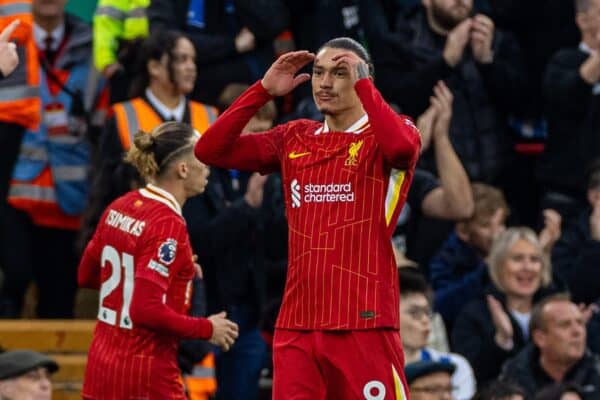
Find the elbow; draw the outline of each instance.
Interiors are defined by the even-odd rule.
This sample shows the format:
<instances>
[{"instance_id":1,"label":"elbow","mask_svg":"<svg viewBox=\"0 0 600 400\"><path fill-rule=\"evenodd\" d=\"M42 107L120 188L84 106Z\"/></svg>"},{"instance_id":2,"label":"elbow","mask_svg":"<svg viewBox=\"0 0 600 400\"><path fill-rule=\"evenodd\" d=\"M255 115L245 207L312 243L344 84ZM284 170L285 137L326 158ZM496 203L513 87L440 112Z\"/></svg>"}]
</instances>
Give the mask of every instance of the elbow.
<instances>
[{"instance_id":1,"label":"elbow","mask_svg":"<svg viewBox=\"0 0 600 400\"><path fill-rule=\"evenodd\" d=\"M209 165L213 164L213 159L214 151L211 151L211 147L204 141L201 138L196 144L194 149L194 153L197 159L206 164Z\"/></svg>"}]
</instances>

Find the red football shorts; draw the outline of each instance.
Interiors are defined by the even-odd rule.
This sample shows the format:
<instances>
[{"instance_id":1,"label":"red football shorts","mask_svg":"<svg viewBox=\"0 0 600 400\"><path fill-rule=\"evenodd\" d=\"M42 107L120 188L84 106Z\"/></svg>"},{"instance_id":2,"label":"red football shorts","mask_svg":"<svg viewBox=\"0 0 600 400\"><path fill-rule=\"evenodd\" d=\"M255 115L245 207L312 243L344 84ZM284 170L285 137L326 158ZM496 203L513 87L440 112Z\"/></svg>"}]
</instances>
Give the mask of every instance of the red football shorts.
<instances>
[{"instance_id":1,"label":"red football shorts","mask_svg":"<svg viewBox=\"0 0 600 400\"><path fill-rule=\"evenodd\" d=\"M307 331L276 329L273 346L274 369L273 400L319 400L323 399L408 400L408 391L404 373L404 359L399 332L391 329L381 329L342 331Z\"/></svg>"}]
</instances>

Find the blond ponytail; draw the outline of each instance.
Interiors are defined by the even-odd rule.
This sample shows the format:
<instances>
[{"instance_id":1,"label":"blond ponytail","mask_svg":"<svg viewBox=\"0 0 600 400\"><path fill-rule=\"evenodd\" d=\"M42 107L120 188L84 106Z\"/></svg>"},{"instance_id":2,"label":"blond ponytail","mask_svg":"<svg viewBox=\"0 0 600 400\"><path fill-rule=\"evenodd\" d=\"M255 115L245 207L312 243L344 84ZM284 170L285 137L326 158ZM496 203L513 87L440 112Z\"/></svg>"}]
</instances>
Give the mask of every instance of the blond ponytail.
<instances>
[{"instance_id":1,"label":"blond ponytail","mask_svg":"<svg viewBox=\"0 0 600 400\"><path fill-rule=\"evenodd\" d=\"M125 158L125 160L134 166L142 176L146 179L153 177L159 172L159 168L155 159L155 156L153 151L156 145L156 141L153 134L140 131L134 135L133 143Z\"/></svg>"}]
</instances>

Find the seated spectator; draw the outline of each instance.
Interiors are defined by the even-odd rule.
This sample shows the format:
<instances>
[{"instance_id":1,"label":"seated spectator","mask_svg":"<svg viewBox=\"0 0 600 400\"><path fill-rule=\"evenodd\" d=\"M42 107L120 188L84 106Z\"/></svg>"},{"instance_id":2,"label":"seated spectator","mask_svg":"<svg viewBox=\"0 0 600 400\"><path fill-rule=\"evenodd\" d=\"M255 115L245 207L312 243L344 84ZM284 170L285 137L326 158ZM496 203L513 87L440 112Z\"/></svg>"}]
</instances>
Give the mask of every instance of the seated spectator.
<instances>
[{"instance_id":1,"label":"seated spectator","mask_svg":"<svg viewBox=\"0 0 600 400\"><path fill-rule=\"evenodd\" d=\"M472 369L467 360L460 355L452 353L442 353L427 347L427 341L431 331L431 308L427 294L428 288L424 277L417 269L409 267L399 268L400 296L400 334L404 351L406 363L421 361L450 362L457 368L452 375L453 396L454 400L470 400L476 390L476 383Z\"/></svg>"},{"instance_id":2,"label":"seated spectator","mask_svg":"<svg viewBox=\"0 0 600 400\"><path fill-rule=\"evenodd\" d=\"M600 261L600 162L597 162L590 176L588 183L587 196L588 206L579 216L574 224L565 231L556 244L552 253L553 265L557 275L565 281L575 303L582 303L589 304L595 302L600 298L600 272L598 268Z\"/></svg>"},{"instance_id":3,"label":"seated spectator","mask_svg":"<svg viewBox=\"0 0 600 400\"><path fill-rule=\"evenodd\" d=\"M451 335L453 349L467 358L473 367L477 382L485 383L496 378L504 361L524 347L529 340L529 332L528 325L532 309L536 302L554 290L551 277L551 265L536 234L531 229L524 227L512 227L500 234L493 244L489 256L489 274L492 284L485 290L486 294L466 305L457 318Z\"/></svg>"},{"instance_id":4,"label":"seated spectator","mask_svg":"<svg viewBox=\"0 0 600 400\"><path fill-rule=\"evenodd\" d=\"M501 380L516 382L524 388L529 396L533 396L549 384L564 382L570 382L578 385L582 388L583 400L599 399L600 395L600 360L598 356L586 351L586 316L575 303L570 300L568 295L558 294L543 300L535 306L531 314L530 329L532 342L513 358L506 362L502 369Z\"/></svg>"},{"instance_id":5,"label":"seated spectator","mask_svg":"<svg viewBox=\"0 0 600 400\"><path fill-rule=\"evenodd\" d=\"M252 83L260 79L274 58L273 39L288 26L289 12L281 0L266 0L259 3L249 0L223 1L153 0L147 10L150 23L150 31L173 29L184 33L194 45L197 56L198 78L192 98L214 104L227 84L233 82Z\"/></svg>"},{"instance_id":6,"label":"seated spectator","mask_svg":"<svg viewBox=\"0 0 600 400\"><path fill-rule=\"evenodd\" d=\"M42 354L27 350L12 350L0 354L0 399L5 400L27 400L31 399L40 400L50 400L52 397L52 384L49 376L59 369L58 364L50 358Z\"/></svg>"},{"instance_id":7,"label":"seated spectator","mask_svg":"<svg viewBox=\"0 0 600 400\"><path fill-rule=\"evenodd\" d=\"M586 196L586 171L594 159L600 157L600 118L600 42L600 0L576 0L576 22L581 34L581 41L578 47L565 48L557 52L548 63L544 79L544 96L548 126L548 137L544 153L539 165L538 178L545 188L543 200L545 205L557 209L568 223L575 220L580 212L585 208Z\"/></svg>"},{"instance_id":8,"label":"seated spectator","mask_svg":"<svg viewBox=\"0 0 600 400\"><path fill-rule=\"evenodd\" d=\"M534 398L534 400L583 400L583 393L581 389L577 385L570 383L565 383L561 382L561 383L552 384L542 389Z\"/></svg>"},{"instance_id":9,"label":"seated spectator","mask_svg":"<svg viewBox=\"0 0 600 400\"><path fill-rule=\"evenodd\" d=\"M442 315L449 330L458 313L465 304L481 295L488 281L485 259L489 252L495 237L505 229L505 221L509 211L508 206L501 191L485 184L473 183L472 188L474 203L474 211L471 217L456 224L455 230L448 238L438 253L432 259L429 270L431 280L434 291L434 309Z\"/></svg>"},{"instance_id":10,"label":"seated spectator","mask_svg":"<svg viewBox=\"0 0 600 400\"><path fill-rule=\"evenodd\" d=\"M509 382L493 381L479 390L472 400L526 400L525 391L517 385Z\"/></svg>"},{"instance_id":11,"label":"seated spectator","mask_svg":"<svg viewBox=\"0 0 600 400\"><path fill-rule=\"evenodd\" d=\"M447 400L451 400L453 390L451 377L456 368L452 363L446 362L424 361L418 361L413 363L407 363L405 366L405 374L407 382L409 386L409 391L412 400L428 400L432 399Z\"/></svg>"}]
</instances>

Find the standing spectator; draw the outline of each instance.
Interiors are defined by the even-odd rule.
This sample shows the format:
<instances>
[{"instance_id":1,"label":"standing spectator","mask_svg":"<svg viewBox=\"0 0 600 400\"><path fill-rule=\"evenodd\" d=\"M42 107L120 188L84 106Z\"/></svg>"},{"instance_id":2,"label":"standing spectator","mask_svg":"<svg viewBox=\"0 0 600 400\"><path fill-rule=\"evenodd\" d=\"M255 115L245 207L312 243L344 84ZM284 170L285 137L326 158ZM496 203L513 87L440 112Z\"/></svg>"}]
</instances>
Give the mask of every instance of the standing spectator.
<instances>
[{"instance_id":1,"label":"standing spectator","mask_svg":"<svg viewBox=\"0 0 600 400\"><path fill-rule=\"evenodd\" d=\"M153 183L139 190L133 190L111 203L105 212L81 259L78 274L79 286L100 290L98 320L89 352L82 395L84 399L128 399L135 398L184 400L185 396L176 359L178 343L181 338L205 339L227 351L233 344L238 334L238 326L226 318L226 312L221 312L207 318L186 316L190 307L192 278L200 273L200 266L195 263L185 221L181 210L187 199L204 191L209 172L207 167L194 158L193 149L199 135L188 124L169 122L158 126L148 133L138 132L126 157L144 178Z\"/></svg>"},{"instance_id":2,"label":"standing spectator","mask_svg":"<svg viewBox=\"0 0 600 400\"><path fill-rule=\"evenodd\" d=\"M427 347L427 340L431 332L432 311L427 294L428 288L424 277L416 269L409 267L399 268L400 294L400 331L406 363L422 361L448 362L453 364L456 368L452 375L453 396L454 400L470 400L475 393L476 383L472 368L463 356L453 353L442 353Z\"/></svg>"},{"instance_id":3,"label":"standing spectator","mask_svg":"<svg viewBox=\"0 0 600 400\"><path fill-rule=\"evenodd\" d=\"M587 316L564 294L557 294L543 300L535 306L531 315L530 328L532 343L525 348L511 360L507 361L503 367L501 379L518 383L531 396L541 391L547 385L560 382L571 382L582 388L583 400L596 400L600 394L600 360L597 356L586 351L586 336L585 323Z\"/></svg>"},{"instance_id":4,"label":"standing spectator","mask_svg":"<svg viewBox=\"0 0 600 400\"><path fill-rule=\"evenodd\" d=\"M27 350L12 350L0 354L0 399L7 400L50 400L52 397L52 384L49 376L59 369L58 364L50 358L42 354Z\"/></svg>"},{"instance_id":5,"label":"standing spectator","mask_svg":"<svg viewBox=\"0 0 600 400\"><path fill-rule=\"evenodd\" d=\"M153 0L148 10L151 30L175 29L184 33L194 44L197 54L198 77L192 98L213 104L227 84L232 82L251 83L260 78L274 58L273 39L288 26L288 12L281 0Z\"/></svg>"},{"instance_id":6,"label":"standing spectator","mask_svg":"<svg viewBox=\"0 0 600 400\"><path fill-rule=\"evenodd\" d=\"M494 239L505 229L505 223L509 210L501 190L479 183L473 183L472 188L474 203L474 211L471 217L457 223L454 231L448 238L438 253L432 259L429 270L431 280L434 291L434 309L442 315L447 327L451 329L454 319L465 304L481 295L488 282L485 259L488 255Z\"/></svg>"},{"instance_id":7,"label":"standing spectator","mask_svg":"<svg viewBox=\"0 0 600 400\"><path fill-rule=\"evenodd\" d=\"M89 26L64 11L66 0L34 0L32 4L34 19L34 35L41 66L37 72L39 76L42 107L39 111L43 117L39 128L26 130L14 171L9 193L9 205L2 225L5 238L2 242L1 253L6 282L2 296L3 316L16 317L20 315L24 293L30 281L35 280L39 294L37 316L44 318L67 318L72 316L76 287L76 274L77 258L75 243L86 203L89 186L88 176L91 159L91 138L97 137L108 107L108 95L98 78L90 61L92 49L92 33Z\"/></svg>"},{"instance_id":8,"label":"standing spectator","mask_svg":"<svg viewBox=\"0 0 600 400\"><path fill-rule=\"evenodd\" d=\"M551 285L552 273L550 263L536 234L530 228L509 228L495 240L489 255L489 273L492 283L491 287L486 290L486 295L466 305L456 319L452 333L453 349L467 358L473 367L478 382L483 384L496 378L503 362L523 348L529 340L529 323L533 306L538 301L554 289Z\"/></svg>"},{"instance_id":9,"label":"standing spectator","mask_svg":"<svg viewBox=\"0 0 600 400\"><path fill-rule=\"evenodd\" d=\"M566 223L573 222L585 207L586 170L594 159L600 156L600 141L598 133L600 126L600 0L575 0L577 13L576 21L581 33L581 42L578 47L561 49L549 62L544 79L544 89L549 135L545 151L539 167L538 176L545 189L543 203L561 212Z\"/></svg>"},{"instance_id":10,"label":"standing spectator","mask_svg":"<svg viewBox=\"0 0 600 400\"><path fill-rule=\"evenodd\" d=\"M39 89L39 64L33 32L33 18L31 12L31 0L5 0L0 3L0 29L7 29L6 33L10 33L9 38L3 37L3 41L14 41L20 62L14 71L10 71L15 57L12 53L10 44L3 44L4 51L10 54L2 54L3 63L10 61L7 69L5 65L1 70L3 78L0 82L0 147L1 151L0 162L0 221L3 217L5 203L15 162L19 154L19 148L26 129L31 130L38 129L41 118L40 110L41 104ZM16 18L20 21L16 27Z\"/></svg>"},{"instance_id":11,"label":"standing spectator","mask_svg":"<svg viewBox=\"0 0 600 400\"><path fill-rule=\"evenodd\" d=\"M557 275L566 282L574 302L579 303L591 304L600 299L600 276L597 268L600 262L600 164L596 164L594 169L589 178L587 195L588 207L579 216L574 224L566 230L557 243L552 252L553 265Z\"/></svg>"},{"instance_id":12,"label":"standing spectator","mask_svg":"<svg viewBox=\"0 0 600 400\"><path fill-rule=\"evenodd\" d=\"M128 100L129 96L128 90L131 81L134 77L133 66L141 40L149 35L149 25L146 10L150 4L151 0L99 0L93 19L94 47L94 63L97 69L105 78L110 80L111 94L111 103Z\"/></svg>"}]
</instances>

